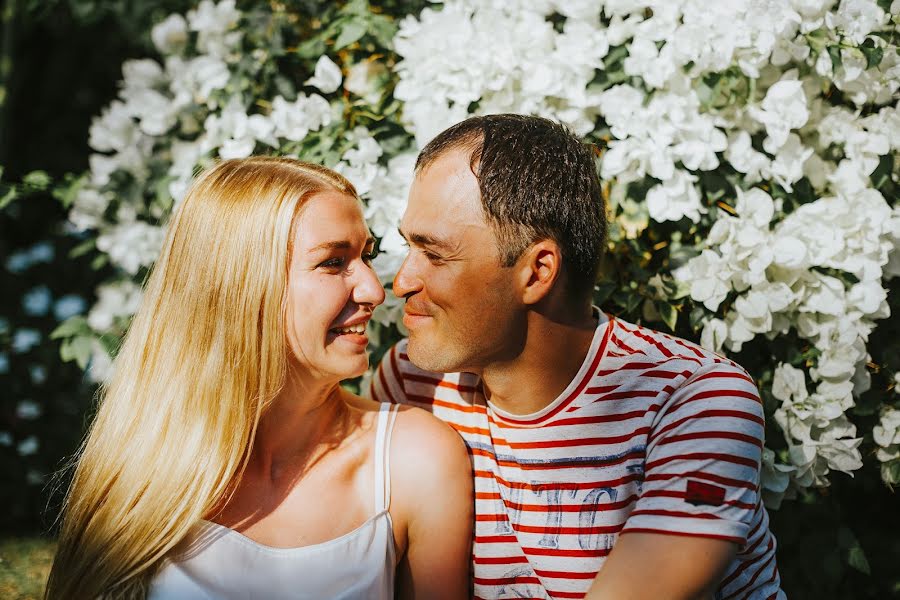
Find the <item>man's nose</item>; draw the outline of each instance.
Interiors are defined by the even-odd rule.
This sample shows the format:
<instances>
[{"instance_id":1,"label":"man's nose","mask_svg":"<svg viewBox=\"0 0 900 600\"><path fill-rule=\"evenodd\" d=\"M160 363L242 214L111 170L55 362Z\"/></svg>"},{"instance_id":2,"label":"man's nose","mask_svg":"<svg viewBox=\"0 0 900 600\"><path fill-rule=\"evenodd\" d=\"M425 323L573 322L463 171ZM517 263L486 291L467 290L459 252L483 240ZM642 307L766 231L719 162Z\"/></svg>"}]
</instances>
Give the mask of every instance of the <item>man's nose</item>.
<instances>
[{"instance_id":1,"label":"man's nose","mask_svg":"<svg viewBox=\"0 0 900 600\"><path fill-rule=\"evenodd\" d=\"M398 298L402 298L422 290L422 282L416 271L413 258L410 252L404 260L393 281L393 292Z\"/></svg>"}]
</instances>

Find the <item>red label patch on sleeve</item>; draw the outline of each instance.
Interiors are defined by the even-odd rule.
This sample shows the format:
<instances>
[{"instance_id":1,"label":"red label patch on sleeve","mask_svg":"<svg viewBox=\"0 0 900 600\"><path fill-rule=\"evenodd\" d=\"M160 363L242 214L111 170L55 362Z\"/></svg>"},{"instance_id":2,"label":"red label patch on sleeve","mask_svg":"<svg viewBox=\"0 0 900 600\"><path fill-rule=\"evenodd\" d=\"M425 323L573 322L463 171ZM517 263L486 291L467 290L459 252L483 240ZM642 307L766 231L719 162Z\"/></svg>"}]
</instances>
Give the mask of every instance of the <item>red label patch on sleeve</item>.
<instances>
[{"instance_id":1,"label":"red label patch on sleeve","mask_svg":"<svg viewBox=\"0 0 900 600\"><path fill-rule=\"evenodd\" d=\"M695 505L706 505L719 506L724 503L726 490L724 488L704 482L693 480L688 480L686 494L685 498L688 503Z\"/></svg>"}]
</instances>

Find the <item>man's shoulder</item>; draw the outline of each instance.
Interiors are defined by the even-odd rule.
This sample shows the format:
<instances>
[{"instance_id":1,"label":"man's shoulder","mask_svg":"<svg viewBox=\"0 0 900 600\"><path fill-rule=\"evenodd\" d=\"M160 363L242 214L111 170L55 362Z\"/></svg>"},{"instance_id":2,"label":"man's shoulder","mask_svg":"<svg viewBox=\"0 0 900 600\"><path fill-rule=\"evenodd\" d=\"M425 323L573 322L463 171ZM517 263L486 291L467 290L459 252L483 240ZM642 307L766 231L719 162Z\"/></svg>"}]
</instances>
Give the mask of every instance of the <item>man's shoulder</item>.
<instances>
[{"instance_id":1,"label":"man's shoulder","mask_svg":"<svg viewBox=\"0 0 900 600\"><path fill-rule=\"evenodd\" d=\"M742 367L730 359L689 340L642 325L635 324L616 318L608 347L605 352L604 361L607 365L635 363L660 366L664 365L683 364L691 370L718 365L725 369L737 369L743 371Z\"/></svg>"}]
</instances>

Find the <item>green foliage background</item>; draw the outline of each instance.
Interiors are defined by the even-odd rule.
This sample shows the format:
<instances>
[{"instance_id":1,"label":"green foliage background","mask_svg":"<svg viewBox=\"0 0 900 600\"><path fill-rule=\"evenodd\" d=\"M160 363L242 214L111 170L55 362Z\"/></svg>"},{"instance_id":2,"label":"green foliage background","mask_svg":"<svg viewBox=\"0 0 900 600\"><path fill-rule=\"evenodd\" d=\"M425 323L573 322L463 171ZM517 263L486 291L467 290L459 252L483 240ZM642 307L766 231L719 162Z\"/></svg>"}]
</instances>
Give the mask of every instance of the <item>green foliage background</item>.
<instances>
[{"instance_id":1,"label":"green foliage background","mask_svg":"<svg viewBox=\"0 0 900 600\"><path fill-rule=\"evenodd\" d=\"M12 432L12 445L0 445L0 531L5 536L51 534L64 481L55 482L44 475L58 470L77 447L92 410L93 389L74 362L61 363L58 343L48 335L59 324L54 315L32 316L23 311L22 296L36 285L46 285L54 298L77 293L91 306L94 288L107 274L91 267L91 255L69 256L81 240L65 232L65 210L48 189L47 180L60 181L69 173L87 170L89 120L114 97L123 60L148 54L150 23L173 12L182 12L194 4L183 0L127 1L64 0L4 2L0 64L0 252L0 348L9 358L8 369L0 374L0 431ZM790 598L900 598L900 503L895 492L882 484L876 461L869 460L853 478L837 473L830 488L814 491L771 512L784 588ZM900 357L878 355L900 333L897 321L880 324L870 343L874 363L900 368ZM10 255L33 248L36 244L50 245L53 257L16 273L6 266ZM639 314L641 294L609 295L603 307L626 318ZM316 16L335 9L336 3L318 0L295 0L284 3L310 18L306 26L316 29ZM424 1L385 0L368 4L384 15L405 14L420 9ZM667 255L641 256L640 248L654 245L654 239L634 243L633 269L652 272ZM23 327L40 331L41 341L24 353L10 351L15 331ZM884 386L876 384L860 401L855 416L866 420L866 407L876 407ZM22 399L34 399L43 409L39 419L22 419L15 410ZM21 457L16 445L33 434L42 441L36 453ZM751 342L736 358L751 370L758 354ZM893 314L900 312L899 278L894 280L889 299ZM323 51L316 41L299 50L315 57ZM620 280L646 281L649 277L621 271ZM27 552L28 544L18 544L19 552ZM646 235L665 233L659 227ZM630 252L624 246L616 254Z\"/></svg>"}]
</instances>

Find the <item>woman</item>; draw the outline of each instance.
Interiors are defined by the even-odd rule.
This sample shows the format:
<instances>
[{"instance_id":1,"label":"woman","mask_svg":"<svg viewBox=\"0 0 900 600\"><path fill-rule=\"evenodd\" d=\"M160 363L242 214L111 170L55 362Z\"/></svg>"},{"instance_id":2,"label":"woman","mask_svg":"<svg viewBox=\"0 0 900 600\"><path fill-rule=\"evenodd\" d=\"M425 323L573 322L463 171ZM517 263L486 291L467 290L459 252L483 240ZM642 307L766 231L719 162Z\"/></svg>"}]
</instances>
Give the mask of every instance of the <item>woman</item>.
<instances>
[{"instance_id":1,"label":"woman","mask_svg":"<svg viewBox=\"0 0 900 600\"><path fill-rule=\"evenodd\" d=\"M391 432L394 412L354 396L339 386L339 381L362 374L367 368L365 325L385 294L370 265L374 246L353 185L329 169L289 159L256 157L222 162L199 176L171 221L164 246L100 402L97 416L82 448L64 510L60 541L45 594L49 598L329 598L387 598L396 592L399 597L445 598L467 596L472 507L470 467L462 441L448 428L423 411L401 409Z\"/></svg>"}]
</instances>

